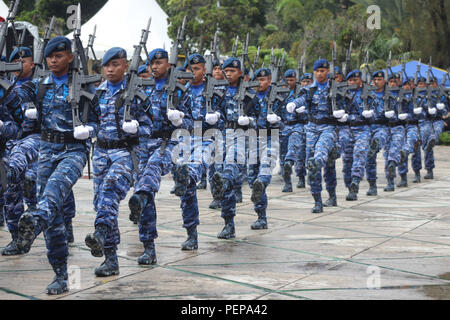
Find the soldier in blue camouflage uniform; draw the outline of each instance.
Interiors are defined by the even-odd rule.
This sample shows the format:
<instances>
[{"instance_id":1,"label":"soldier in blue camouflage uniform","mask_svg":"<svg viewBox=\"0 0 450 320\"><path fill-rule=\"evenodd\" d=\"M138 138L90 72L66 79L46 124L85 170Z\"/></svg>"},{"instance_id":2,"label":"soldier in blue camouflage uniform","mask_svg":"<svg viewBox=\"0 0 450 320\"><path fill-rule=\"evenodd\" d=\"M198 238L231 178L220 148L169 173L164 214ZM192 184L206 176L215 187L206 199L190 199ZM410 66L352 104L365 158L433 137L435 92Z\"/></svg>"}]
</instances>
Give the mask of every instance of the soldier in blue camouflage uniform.
<instances>
[{"instance_id":1,"label":"soldier in blue camouflage uniform","mask_svg":"<svg viewBox=\"0 0 450 320\"><path fill-rule=\"evenodd\" d=\"M331 108L329 100L329 83L328 79L329 71L329 62L323 59L319 59L314 64L313 68L316 81L310 86L306 88L301 96L287 106L287 111L291 113L295 112L300 113L307 112L309 122L306 128L306 155L308 163L309 179L311 190L315 203L311 213L323 213L322 193L322 170L328 163L330 153L335 147L337 143L336 119L341 119L345 114L345 110L343 110L343 102L338 98L338 110L331 112Z\"/></svg>"},{"instance_id":2,"label":"soldier in blue camouflage uniform","mask_svg":"<svg viewBox=\"0 0 450 320\"><path fill-rule=\"evenodd\" d=\"M228 87L225 94L222 113L225 117L224 140L225 144L224 149L224 162L221 164L216 161L216 171L212 178L212 187L214 200L221 201L221 217L225 220L225 225L223 229L218 235L218 239L231 239L236 237L234 219L236 215L236 190L234 186L238 184L242 185L242 176L246 163L246 131L250 128L256 128L256 122L253 105L253 100L247 97L244 103L244 109L241 115L237 99L239 82L243 80L243 73L241 69L241 62L235 58L229 58L223 63L223 67L230 85Z\"/></svg>"},{"instance_id":3,"label":"soldier in blue camouflage uniform","mask_svg":"<svg viewBox=\"0 0 450 320\"><path fill-rule=\"evenodd\" d=\"M384 87L386 82L384 76L384 71L377 71L372 76L375 85L378 89L374 92L373 91L372 109L365 113L368 118L371 122L371 139L366 168L366 174L369 185L369 190L367 194L369 196L377 196L378 193L377 188L377 154L385 147L388 137L387 120L385 116L384 102L383 98L384 94Z\"/></svg>"},{"instance_id":4,"label":"soldier in blue camouflage uniform","mask_svg":"<svg viewBox=\"0 0 450 320\"><path fill-rule=\"evenodd\" d=\"M272 179L272 171L275 167L279 154L279 133L284 127L281 116L282 111L281 107L284 102L276 100L271 107L268 100L270 92L273 88L271 84L272 81L270 69L262 68L255 72L255 76L260 84L256 97L254 108L256 119L256 127L258 131L257 138L258 145L256 149L250 145L249 150L249 172L252 171L252 176L256 177L253 185L251 199L254 204L254 209L258 216L257 221L251 225L251 229L255 230L268 229L267 216L266 212L268 203L266 190ZM253 160L257 160L255 164Z\"/></svg>"},{"instance_id":5,"label":"soldier in blue camouflage uniform","mask_svg":"<svg viewBox=\"0 0 450 320\"><path fill-rule=\"evenodd\" d=\"M19 221L19 233L17 243L18 249L28 253L35 238L43 231L45 236L47 248L47 256L56 275L53 281L47 288L47 293L51 295L57 295L68 291L67 259L69 254L62 211L65 199L69 197L71 190L83 173L90 147L88 139L94 136L100 116L100 111L95 98L87 115L80 109L80 117L87 116L87 125L81 125L74 128L72 110L71 105L67 102L69 91L69 68L74 56L71 50L71 41L64 37L56 37L49 41L44 53L47 63L52 74L44 79L26 83L20 88L16 88L25 102L33 102L38 109L28 110L27 117L38 120L42 133L39 154L37 187L38 197L38 210L24 214Z\"/></svg>"},{"instance_id":6,"label":"soldier in blue camouflage uniform","mask_svg":"<svg viewBox=\"0 0 450 320\"><path fill-rule=\"evenodd\" d=\"M285 186L282 192L291 192L293 191L291 178L293 165L296 165L297 169L296 171L299 177L299 182L303 182L303 185L297 187L304 187L306 172L305 165L306 141L305 126L307 123L307 118L306 114L288 113L285 106L282 110L282 119L284 123L284 128L281 133L280 156L280 164L283 168L283 175ZM286 105L296 99L296 88L297 76L295 70L292 69L287 71L284 75L291 91L285 102Z\"/></svg>"},{"instance_id":7,"label":"soldier in blue camouflage uniform","mask_svg":"<svg viewBox=\"0 0 450 320\"><path fill-rule=\"evenodd\" d=\"M398 91L393 91L393 97L389 97L388 101L389 105L386 105L386 101L384 101L385 105L385 116L387 120L388 131L389 135L384 149L385 167L385 172L388 184L384 190L386 192L391 192L395 191L395 181L397 168L401 161L401 149L405 142L405 128L402 122L399 118L400 116L403 120L408 115L399 113L398 105L396 99L398 95ZM387 86L394 88L398 88L398 83L396 78L393 74L389 76Z\"/></svg>"},{"instance_id":8,"label":"soldier in blue camouflage uniform","mask_svg":"<svg viewBox=\"0 0 450 320\"><path fill-rule=\"evenodd\" d=\"M439 91L437 80L435 77L432 77L430 85L433 89L433 94L435 95L435 99L433 99L432 104L433 108L428 113L434 133L436 137L436 141L438 141L445 127L443 117L448 114L448 100L444 97L438 97ZM434 175L433 171L435 167L434 152L434 148L430 146L429 151L425 153L425 169L427 170L427 174L424 178L428 180L434 179Z\"/></svg>"},{"instance_id":9,"label":"soldier in blue camouflage uniform","mask_svg":"<svg viewBox=\"0 0 450 320\"><path fill-rule=\"evenodd\" d=\"M348 116L348 120L351 132L351 139L344 149L343 158L343 169L345 186L349 189L349 193L346 199L348 201L356 201L358 197L360 183L364 176L371 135L369 121L363 115L364 111L364 104L361 97L362 91L362 72L359 70L354 70L347 75L348 86L355 85L359 88L355 90L350 90L349 94L353 97L347 108Z\"/></svg>"},{"instance_id":10,"label":"soldier in blue camouflage uniform","mask_svg":"<svg viewBox=\"0 0 450 320\"><path fill-rule=\"evenodd\" d=\"M398 168L398 172L401 178L401 180L397 185L398 188L408 187L408 181L407 177L408 171L408 163L409 155L415 153L420 147L419 122L418 118L414 113L414 107L412 101L412 93L405 93L405 99L407 100L401 102L400 106L398 107L402 109L401 114L407 114L406 118L402 120L405 127L405 142L402 147L401 154L401 162ZM405 78L403 84L403 90L408 91L412 89L412 85L414 85L412 79Z\"/></svg>"},{"instance_id":11,"label":"soldier in blue camouflage uniform","mask_svg":"<svg viewBox=\"0 0 450 320\"><path fill-rule=\"evenodd\" d=\"M219 105L220 99L215 95L211 102L211 112L207 112L205 95L206 83L204 79L206 73L205 62L205 58L199 54L192 54L188 59L195 77L190 84L188 93L192 102L191 112L194 123L194 133L192 137L192 149L189 164L197 173L197 179L207 175L210 166L214 166L214 136L220 132L224 125L223 116ZM198 245L196 227L191 225L189 221L198 220L199 215L198 202L196 192L196 188L189 188L184 196L181 197L182 202L183 216L185 220L184 226L187 230L188 234L188 238L182 246L182 250L194 250L198 249Z\"/></svg>"},{"instance_id":12,"label":"soldier in blue camouflage uniform","mask_svg":"<svg viewBox=\"0 0 450 320\"><path fill-rule=\"evenodd\" d=\"M434 147L438 138L435 133L431 118L430 110L428 108L428 101L426 97L426 92L423 92L423 94L419 94L419 96L416 101L413 101L414 107L414 113L419 121L419 129L422 149L424 150L425 154L431 151ZM422 165L421 149L418 147L412 158L412 166L415 173L415 178L413 183L420 183L421 179L420 170L423 168ZM427 87L426 80L423 76L419 76L418 81L417 88L421 89L425 89ZM437 113L436 107L431 109L431 113Z\"/></svg>"},{"instance_id":13,"label":"soldier in blue camouflage uniform","mask_svg":"<svg viewBox=\"0 0 450 320\"><path fill-rule=\"evenodd\" d=\"M178 90L175 98L179 98L180 102L176 105L174 110L168 110L167 105L168 94L165 88L170 67L167 50L157 48L150 52L148 61L157 85L145 89L149 96L150 107L147 112L153 122L152 135L146 142L146 146L141 144L141 156L146 162L141 161L141 174L135 185L134 193L129 202L130 212L130 218L133 222L138 221L140 240L144 246L144 252L138 259L139 265L149 265L156 264L157 260L154 241L158 236L156 226L156 214L155 197L160 188L161 178L169 173L174 165L177 165L174 179L176 183L175 192L178 196L184 197L188 190L195 190L198 179L197 172L186 164L180 165L176 163L181 150L176 148L180 141L171 135L178 129L184 129L190 133L193 127L192 118L190 110L191 104L188 94L183 96ZM185 226L195 232L199 221L193 216L183 216ZM190 222L186 226L186 220L191 218ZM187 212L183 209L183 215Z\"/></svg>"},{"instance_id":14,"label":"soldier in blue camouflage uniform","mask_svg":"<svg viewBox=\"0 0 450 320\"><path fill-rule=\"evenodd\" d=\"M96 213L95 232L86 236L86 243L94 257L105 257L104 263L94 271L98 277L106 277L119 274L118 258L116 253L120 240L120 234L118 226L119 204L125 198L131 187L132 181L137 180L138 160L136 155L140 136L151 136L151 122L144 110L144 102L139 99L135 98L130 108L131 121L124 121L124 107L121 103L123 94L127 88L127 82L125 78L125 73L128 69L127 54L124 49L116 47L107 51L103 57L102 64L107 81L103 82L97 89L101 114L100 122L97 135L97 141L93 156L94 182L94 206Z\"/></svg>"}]
</instances>

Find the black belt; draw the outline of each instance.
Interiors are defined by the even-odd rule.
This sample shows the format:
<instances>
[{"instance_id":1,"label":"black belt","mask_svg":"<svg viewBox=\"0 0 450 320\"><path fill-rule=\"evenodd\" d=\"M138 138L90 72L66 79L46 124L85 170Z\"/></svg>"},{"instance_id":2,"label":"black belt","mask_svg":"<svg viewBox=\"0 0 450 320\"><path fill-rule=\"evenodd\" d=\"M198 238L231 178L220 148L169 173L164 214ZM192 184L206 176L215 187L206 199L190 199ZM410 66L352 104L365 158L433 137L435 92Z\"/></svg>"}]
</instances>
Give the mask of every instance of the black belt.
<instances>
[{"instance_id":1,"label":"black belt","mask_svg":"<svg viewBox=\"0 0 450 320\"><path fill-rule=\"evenodd\" d=\"M225 124L225 129L235 129L233 130L240 129L246 130L250 127L248 126L243 126L239 125L237 122L230 121L226 121Z\"/></svg>"},{"instance_id":2,"label":"black belt","mask_svg":"<svg viewBox=\"0 0 450 320\"><path fill-rule=\"evenodd\" d=\"M336 125L337 123L338 122L334 119L317 119L309 118L309 120L308 121L317 125Z\"/></svg>"},{"instance_id":3,"label":"black belt","mask_svg":"<svg viewBox=\"0 0 450 320\"><path fill-rule=\"evenodd\" d=\"M409 120L402 123L405 125L417 125L419 124L419 120Z\"/></svg>"},{"instance_id":4,"label":"black belt","mask_svg":"<svg viewBox=\"0 0 450 320\"><path fill-rule=\"evenodd\" d=\"M366 126L370 125L370 123L366 121L364 122L351 122L348 124L352 127Z\"/></svg>"},{"instance_id":5,"label":"black belt","mask_svg":"<svg viewBox=\"0 0 450 320\"><path fill-rule=\"evenodd\" d=\"M129 138L131 139L115 141L99 140L97 142L97 146L100 148L109 150L114 149L127 149L134 146L139 144L139 138Z\"/></svg>"},{"instance_id":6,"label":"black belt","mask_svg":"<svg viewBox=\"0 0 450 320\"><path fill-rule=\"evenodd\" d=\"M41 140L45 141L46 142L58 144L76 144L78 143L83 144L87 141L81 140L75 139L74 134L73 132L66 132L64 133L60 132L48 131L43 131L41 135Z\"/></svg>"},{"instance_id":7,"label":"black belt","mask_svg":"<svg viewBox=\"0 0 450 320\"><path fill-rule=\"evenodd\" d=\"M302 124L305 125L309 122L306 120L298 120L296 121L287 122L284 124L289 125L291 126L292 125Z\"/></svg>"},{"instance_id":8,"label":"black belt","mask_svg":"<svg viewBox=\"0 0 450 320\"><path fill-rule=\"evenodd\" d=\"M371 124L374 125L388 125L388 121L386 120L374 120L376 121L372 121Z\"/></svg>"},{"instance_id":9,"label":"black belt","mask_svg":"<svg viewBox=\"0 0 450 320\"><path fill-rule=\"evenodd\" d=\"M152 134L151 139L163 139L170 140L172 136L172 132L157 132Z\"/></svg>"},{"instance_id":10,"label":"black belt","mask_svg":"<svg viewBox=\"0 0 450 320\"><path fill-rule=\"evenodd\" d=\"M394 127L398 126L402 126L404 125L401 121L398 121L394 122L389 122L388 121L387 126L391 128Z\"/></svg>"},{"instance_id":11,"label":"black belt","mask_svg":"<svg viewBox=\"0 0 450 320\"><path fill-rule=\"evenodd\" d=\"M39 130L32 130L34 131L24 132L23 133L21 139L24 139L31 135L35 134L39 134L42 132Z\"/></svg>"}]
</instances>

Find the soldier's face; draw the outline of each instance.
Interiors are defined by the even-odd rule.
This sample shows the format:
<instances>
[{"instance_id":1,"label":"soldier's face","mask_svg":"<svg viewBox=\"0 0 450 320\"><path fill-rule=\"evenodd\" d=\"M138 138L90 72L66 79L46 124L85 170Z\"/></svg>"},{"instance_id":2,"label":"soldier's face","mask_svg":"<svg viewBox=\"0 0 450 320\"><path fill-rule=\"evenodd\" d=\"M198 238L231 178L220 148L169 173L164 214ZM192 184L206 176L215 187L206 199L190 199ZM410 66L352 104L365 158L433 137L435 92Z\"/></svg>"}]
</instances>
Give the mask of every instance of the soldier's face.
<instances>
[{"instance_id":1,"label":"soldier's face","mask_svg":"<svg viewBox=\"0 0 450 320\"><path fill-rule=\"evenodd\" d=\"M190 82L194 85L199 85L202 83L206 72L205 65L204 63L199 63L201 64L197 64L191 65L191 67L194 75L194 79ZM188 68L187 67L187 72L191 72L192 71Z\"/></svg>"},{"instance_id":2,"label":"soldier's face","mask_svg":"<svg viewBox=\"0 0 450 320\"><path fill-rule=\"evenodd\" d=\"M236 68L226 68L224 71L231 86L236 86L242 74L242 72L240 69Z\"/></svg>"},{"instance_id":3,"label":"soldier's face","mask_svg":"<svg viewBox=\"0 0 450 320\"><path fill-rule=\"evenodd\" d=\"M139 76L140 78L145 79L149 79L151 76L151 74L147 71L142 72Z\"/></svg>"},{"instance_id":4,"label":"soldier's face","mask_svg":"<svg viewBox=\"0 0 450 320\"><path fill-rule=\"evenodd\" d=\"M374 80L375 86L379 89L383 88L386 82L386 80L382 77L375 77Z\"/></svg>"},{"instance_id":5,"label":"soldier's face","mask_svg":"<svg viewBox=\"0 0 450 320\"><path fill-rule=\"evenodd\" d=\"M219 66L215 66L213 70L213 74L212 74L214 78L214 79L219 80L223 80L224 78L223 71L222 73L222 68Z\"/></svg>"},{"instance_id":6,"label":"soldier's face","mask_svg":"<svg viewBox=\"0 0 450 320\"><path fill-rule=\"evenodd\" d=\"M329 73L329 69L323 68L319 68L314 71L314 75L318 82L321 83L325 83L327 79L327 77Z\"/></svg>"},{"instance_id":7,"label":"soldier's face","mask_svg":"<svg viewBox=\"0 0 450 320\"><path fill-rule=\"evenodd\" d=\"M162 59L156 59L152 60L151 65L151 67L153 71L153 75L155 79L161 79L165 77L170 67L170 64L168 63L168 59L164 58Z\"/></svg>"},{"instance_id":8,"label":"soldier's face","mask_svg":"<svg viewBox=\"0 0 450 320\"><path fill-rule=\"evenodd\" d=\"M391 87L398 87L398 84L396 79L391 79L390 81L389 79L388 86Z\"/></svg>"},{"instance_id":9,"label":"soldier's face","mask_svg":"<svg viewBox=\"0 0 450 320\"><path fill-rule=\"evenodd\" d=\"M438 88L438 86L437 82L434 82L434 81L430 83L430 86L433 88Z\"/></svg>"},{"instance_id":10,"label":"soldier's face","mask_svg":"<svg viewBox=\"0 0 450 320\"><path fill-rule=\"evenodd\" d=\"M33 59L31 57L27 57L22 59L22 66L23 70L21 76L22 79L25 79L31 77L33 71L34 65ZM14 72L15 76L18 77L20 73L21 72ZM15 59L13 62L17 63L20 62L20 59Z\"/></svg>"},{"instance_id":11,"label":"soldier's face","mask_svg":"<svg viewBox=\"0 0 450 320\"><path fill-rule=\"evenodd\" d=\"M309 80L307 79L303 80L301 82L302 87L305 87L309 85Z\"/></svg>"},{"instance_id":12,"label":"soldier's face","mask_svg":"<svg viewBox=\"0 0 450 320\"><path fill-rule=\"evenodd\" d=\"M291 90L294 89L297 81L297 79L292 77L288 77L290 78L286 78L286 83L287 81L288 86Z\"/></svg>"},{"instance_id":13,"label":"soldier's face","mask_svg":"<svg viewBox=\"0 0 450 320\"><path fill-rule=\"evenodd\" d=\"M417 87L420 88L426 88L426 83L422 81L418 83Z\"/></svg>"},{"instance_id":14,"label":"soldier's face","mask_svg":"<svg viewBox=\"0 0 450 320\"><path fill-rule=\"evenodd\" d=\"M68 51L61 51L59 52L54 52L49 55L46 59L46 61L50 71L55 75L58 76L62 76L68 73L70 64L74 59L74 54Z\"/></svg>"},{"instance_id":15,"label":"soldier's face","mask_svg":"<svg viewBox=\"0 0 450 320\"><path fill-rule=\"evenodd\" d=\"M108 62L103 68L104 73L107 80L111 83L117 83L121 82L124 78L125 73L128 69L128 64L126 60L127 59L122 58L120 59L114 59Z\"/></svg>"},{"instance_id":16,"label":"soldier's face","mask_svg":"<svg viewBox=\"0 0 450 320\"><path fill-rule=\"evenodd\" d=\"M403 87L404 90L411 90L411 86L409 82L408 82L404 84Z\"/></svg>"},{"instance_id":17,"label":"soldier's face","mask_svg":"<svg viewBox=\"0 0 450 320\"><path fill-rule=\"evenodd\" d=\"M259 83L259 86L258 91L261 92L266 92L269 87L271 83L271 77L258 77L257 79Z\"/></svg>"},{"instance_id":18,"label":"soldier's face","mask_svg":"<svg viewBox=\"0 0 450 320\"><path fill-rule=\"evenodd\" d=\"M358 78L353 77L349 79L348 78L347 85L350 86L357 84L357 83L356 79Z\"/></svg>"},{"instance_id":19,"label":"soldier's face","mask_svg":"<svg viewBox=\"0 0 450 320\"><path fill-rule=\"evenodd\" d=\"M341 74L337 74L335 78L338 83L339 81L339 83L343 82L343 76Z\"/></svg>"}]
</instances>

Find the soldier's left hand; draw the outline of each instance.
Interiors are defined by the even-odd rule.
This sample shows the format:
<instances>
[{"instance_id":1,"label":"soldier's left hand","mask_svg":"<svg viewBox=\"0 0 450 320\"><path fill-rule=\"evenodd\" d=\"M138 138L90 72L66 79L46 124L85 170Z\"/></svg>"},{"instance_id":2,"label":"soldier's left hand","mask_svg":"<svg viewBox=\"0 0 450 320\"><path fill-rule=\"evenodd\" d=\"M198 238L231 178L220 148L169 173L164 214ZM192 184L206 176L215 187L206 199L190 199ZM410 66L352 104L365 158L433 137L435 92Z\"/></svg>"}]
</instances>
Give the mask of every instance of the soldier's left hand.
<instances>
[{"instance_id":1,"label":"soldier's left hand","mask_svg":"<svg viewBox=\"0 0 450 320\"><path fill-rule=\"evenodd\" d=\"M124 122L123 125L123 130L127 133L132 134L136 134L138 131L139 126L139 122L135 120L131 120L133 121Z\"/></svg>"},{"instance_id":2,"label":"soldier's left hand","mask_svg":"<svg viewBox=\"0 0 450 320\"><path fill-rule=\"evenodd\" d=\"M90 136L90 132L89 128L83 125L84 126L79 126L74 129L74 135L75 139L80 140L87 140Z\"/></svg>"},{"instance_id":3,"label":"soldier's left hand","mask_svg":"<svg viewBox=\"0 0 450 320\"><path fill-rule=\"evenodd\" d=\"M333 116L337 119L341 119L345 114L345 110L338 110L333 112Z\"/></svg>"},{"instance_id":4,"label":"soldier's left hand","mask_svg":"<svg viewBox=\"0 0 450 320\"><path fill-rule=\"evenodd\" d=\"M277 123L281 121L281 118L275 114L269 114L267 117L267 121L272 124L273 124Z\"/></svg>"},{"instance_id":5,"label":"soldier's left hand","mask_svg":"<svg viewBox=\"0 0 450 320\"><path fill-rule=\"evenodd\" d=\"M440 103L436 104L437 109L439 110L443 110L445 108L445 104L443 103Z\"/></svg>"},{"instance_id":6,"label":"soldier's left hand","mask_svg":"<svg viewBox=\"0 0 450 320\"><path fill-rule=\"evenodd\" d=\"M395 114L395 111L389 111L385 112L385 117L389 119L390 119L394 118Z\"/></svg>"},{"instance_id":7,"label":"soldier's left hand","mask_svg":"<svg viewBox=\"0 0 450 320\"><path fill-rule=\"evenodd\" d=\"M437 109L435 108L430 108L429 107L428 112L430 115L435 115L437 113Z\"/></svg>"},{"instance_id":8,"label":"soldier's left hand","mask_svg":"<svg viewBox=\"0 0 450 320\"><path fill-rule=\"evenodd\" d=\"M348 121L349 117L348 113L347 115L346 113L344 116L337 120L340 121L338 122L344 123Z\"/></svg>"},{"instance_id":9,"label":"soldier's left hand","mask_svg":"<svg viewBox=\"0 0 450 320\"><path fill-rule=\"evenodd\" d=\"M408 118L408 114L406 113L401 113L403 114L399 114L399 116L398 116L400 120L404 121L405 120Z\"/></svg>"}]
</instances>

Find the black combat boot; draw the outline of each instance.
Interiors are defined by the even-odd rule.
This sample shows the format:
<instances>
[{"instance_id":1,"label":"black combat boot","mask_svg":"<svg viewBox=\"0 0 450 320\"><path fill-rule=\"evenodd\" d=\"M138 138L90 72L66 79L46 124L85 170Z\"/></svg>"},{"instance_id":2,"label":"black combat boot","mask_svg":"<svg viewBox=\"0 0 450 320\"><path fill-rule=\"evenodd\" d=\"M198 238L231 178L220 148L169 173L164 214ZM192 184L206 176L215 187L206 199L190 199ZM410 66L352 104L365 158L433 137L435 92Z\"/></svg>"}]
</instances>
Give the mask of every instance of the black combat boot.
<instances>
[{"instance_id":1,"label":"black combat boot","mask_svg":"<svg viewBox=\"0 0 450 320\"><path fill-rule=\"evenodd\" d=\"M388 183L384 190L386 192L394 192L395 190L395 186L394 179L389 178L387 179Z\"/></svg>"},{"instance_id":2,"label":"black combat boot","mask_svg":"<svg viewBox=\"0 0 450 320\"><path fill-rule=\"evenodd\" d=\"M325 202L324 207L336 207L338 206L337 201L336 191L335 189L333 190L328 190L329 195L329 199Z\"/></svg>"},{"instance_id":3,"label":"black combat boot","mask_svg":"<svg viewBox=\"0 0 450 320\"><path fill-rule=\"evenodd\" d=\"M413 181L414 185L415 184L421 183L421 176L420 171L415 171L415 179Z\"/></svg>"},{"instance_id":4,"label":"black combat boot","mask_svg":"<svg viewBox=\"0 0 450 320\"><path fill-rule=\"evenodd\" d=\"M144 243L144 248L145 248L144 252L138 259L138 264L141 265L153 265L157 264L157 259L156 254L154 241L152 240Z\"/></svg>"},{"instance_id":5,"label":"black combat boot","mask_svg":"<svg viewBox=\"0 0 450 320\"><path fill-rule=\"evenodd\" d=\"M264 212L258 212L258 219L251 225L251 229L254 230L259 230L268 229L267 219L265 210Z\"/></svg>"},{"instance_id":6,"label":"black combat boot","mask_svg":"<svg viewBox=\"0 0 450 320\"><path fill-rule=\"evenodd\" d=\"M193 251L198 249L198 239L197 226L193 226L187 229L188 238L182 245L182 250L185 251Z\"/></svg>"},{"instance_id":7,"label":"black combat boot","mask_svg":"<svg viewBox=\"0 0 450 320\"><path fill-rule=\"evenodd\" d=\"M189 168L187 164L185 164L180 166L175 170L174 175L175 187L174 185L175 191L175 195L179 197L182 197L186 192L190 182L189 172Z\"/></svg>"},{"instance_id":8,"label":"black combat boot","mask_svg":"<svg viewBox=\"0 0 450 320\"><path fill-rule=\"evenodd\" d=\"M400 163L404 163L408 158L408 152L405 150L401 150L400 153L401 156Z\"/></svg>"},{"instance_id":9,"label":"black combat boot","mask_svg":"<svg viewBox=\"0 0 450 320\"><path fill-rule=\"evenodd\" d=\"M88 234L85 239L85 243L91 250L91 252L92 256L97 257L103 257L104 253L104 247L106 240L108 232L109 231L107 226L103 224L98 224L95 228L95 232L92 234Z\"/></svg>"},{"instance_id":10,"label":"black combat boot","mask_svg":"<svg viewBox=\"0 0 450 320\"><path fill-rule=\"evenodd\" d=\"M309 181L311 182L315 181L320 170L320 168L315 159L310 159L308 162L308 163Z\"/></svg>"},{"instance_id":11,"label":"black combat boot","mask_svg":"<svg viewBox=\"0 0 450 320\"><path fill-rule=\"evenodd\" d=\"M148 197L146 194L142 193L136 193L130 198L129 203L130 214L129 217L130 221L131 221L136 224L139 222L141 215L148 202Z\"/></svg>"},{"instance_id":12,"label":"black combat boot","mask_svg":"<svg viewBox=\"0 0 450 320\"><path fill-rule=\"evenodd\" d=\"M298 183L296 187L299 189L303 189L306 188L305 176L300 176L299 179Z\"/></svg>"},{"instance_id":13,"label":"black combat boot","mask_svg":"<svg viewBox=\"0 0 450 320\"><path fill-rule=\"evenodd\" d=\"M235 193L236 203L243 203L243 200L242 187L240 187L235 189Z\"/></svg>"},{"instance_id":14,"label":"black combat boot","mask_svg":"<svg viewBox=\"0 0 450 320\"><path fill-rule=\"evenodd\" d=\"M52 283L47 287L47 294L50 295L60 295L64 293L69 291L68 283L68 279L67 264L63 263L64 264L52 266L55 273L55 276Z\"/></svg>"},{"instance_id":15,"label":"black combat boot","mask_svg":"<svg viewBox=\"0 0 450 320\"><path fill-rule=\"evenodd\" d=\"M322 198L320 193L316 194L313 194L313 197L315 201L315 205L312 210L312 213L316 213L315 214L319 213L323 213L323 207Z\"/></svg>"},{"instance_id":16,"label":"black combat boot","mask_svg":"<svg viewBox=\"0 0 450 320\"><path fill-rule=\"evenodd\" d=\"M5 225L5 219L4 208L2 204L0 207L0 227L6 226Z\"/></svg>"},{"instance_id":17,"label":"black combat boot","mask_svg":"<svg viewBox=\"0 0 450 320\"><path fill-rule=\"evenodd\" d=\"M221 202L217 200L213 200L209 206L210 209L214 209L214 210L222 208L221 207Z\"/></svg>"},{"instance_id":18,"label":"black combat boot","mask_svg":"<svg viewBox=\"0 0 450 320\"><path fill-rule=\"evenodd\" d=\"M23 254L25 254L29 252L34 241L39 234L45 229L46 225L44 221L41 218L33 216L32 212L28 212L23 214L19 221L18 228L17 247L19 251Z\"/></svg>"},{"instance_id":19,"label":"black combat boot","mask_svg":"<svg viewBox=\"0 0 450 320\"><path fill-rule=\"evenodd\" d=\"M69 220L69 221L65 223L66 233L66 239L68 242L69 243L74 243L74 237L73 230L72 219Z\"/></svg>"},{"instance_id":20,"label":"black combat boot","mask_svg":"<svg viewBox=\"0 0 450 320\"><path fill-rule=\"evenodd\" d=\"M404 188L408 187L408 183L407 174L401 174L401 180L397 185L398 188Z\"/></svg>"},{"instance_id":21,"label":"black combat boot","mask_svg":"<svg viewBox=\"0 0 450 320\"><path fill-rule=\"evenodd\" d=\"M427 173L424 178L426 180L433 180L434 178L434 174L432 169L429 169L428 171L427 169Z\"/></svg>"},{"instance_id":22,"label":"black combat boot","mask_svg":"<svg viewBox=\"0 0 450 320\"><path fill-rule=\"evenodd\" d=\"M373 158L379 151L379 147L380 147L378 139L374 139L371 144L369 150L367 157L368 158Z\"/></svg>"},{"instance_id":23,"label":"black combat boot","mask_svg":"<svg viewBox=\"0 0 450 320\"><path fill-rule=\"evenodd\" d=\"M202 177L201 180L197 186L198 191L199 190L203 190L207 189L207 177L205 173L201 175L203 176Z\"/></svg>"},{"instance_id":24,"label":"black combat boot","mask_svg":"<svg viewBox=\"0 0 450 320\"><path fill-rule=\"evenodd\" d=\"M339 154L339 150L338 146L335 146L331 151L328 158L328 164L327 162L328 167L332 167L334 163L338 158L339 160L340 155Z\"/></svg>"},{"instance_id":25,"label":"black combat boot","mask_svg":"<svg viewBox=\"0 0 450 320\"><path fill-rule=\"evenodd\" d=\"M252 193L251 197L251 201L254 203L258 203L261 199L265 191L266 187L265 183L264 183L258 179L257 179L253 185Z\"/></svg>"},{"instance_id":26,"label":"black combat boot","mask_svg":"<svg viewBox=\"0 0 450 320\"><path fill-rule=\"evenodd\" d=\"M104 251L105 256L105 260L99 267L95 269L95 275L98 277L108 277L120 274L119 267L118 259L115 248L105 248Z\"/></svg>"},{"instance_id":27,"label":"black combat boot","mask_svg":"<svg viewBox=\"0 0 450 320\"><path fill-rule=\"evenodd\" d=\"M432 141L431 139L425 148L425 152L428 153L432 151L436 144L436 140L434 139L432 139Z\"/></svg>"},{"instance_id":28,"label":"black combat boot","mask_svg":"<svg viewBox=\"0 0 450 320\"><path fill-rule=\"evenodd\" d=\"M36 181L33 180L28 177L25 177L23 190L23 194L25 198L29 199L33 197L33 192L36 192Z\"/></svg>"},{"instance_id":29,"label":"black combat boot","mask_svg":"<svg viewBox=\"0 0 450 320\"><path fill-rule=\"evenodd\" d=\"M235 232L234 218L232 217L230 218L225 218L225 225L223 229L218 235L217 237L220 239L223 239L228 240L236 237Z\"/></svg>"},{"instance_id":30,"label":"black combat boot","mask_svg":"<svg viewBox=\"0 0 450 320\"><path fill-rule=\"evenodd\" d=\"M223 200L225 192L229 190L231 188L231 184L227 179L223 178L222 174L219 172L215 172L212 178L212 187L211 185L212 191L213 199L219 201Z\"/></svg>"},{"instance_id":31,"label":"black combat boot","mask_svg":"<svg viewBox=\"0 0 450 320\"><path fill-rule=\"evenodd\" d=\"M349 188L349 194L346 199L346 201L356 201L358 200L359 186L361 179L358 177L353 177L352 182Z\"/></svg>"},{"instance_id":32,"label":"black combat boot","mask_svg":"<svg viewBox=\"0 0 450 320\"><path fill-rule=\"evenodd\" d=\"M367 196L376 196L378 195L377 186L376 180L369 180L369 189L367 193Z\"/></svg>"},{"instance_id":33,"label":"black combat boot","mask_svg":"<svg viewBox=\"0 0 450 320\"><path fill-rule=\"evenodd\" d=\"M292 177L292 168L293 164L291 161L287 161L284 166L283 174L283 178L285 183L285 185L282 191L284 193L292 193L293 191L291 175Z\"/></svg>"},{"instance_id":34,"label":"black combat boot","mask_svg":"<svg viewBox=\"0 0 450 320\"><path fill-rule=\"evenodd\" d=\"M16 231L11 233L12 239L12 241L2 250L1 254L4 256L13 256L20 255L22 254L20 250L18 249L17 245L18 231Z\"/></svg>"}]
</instances>

